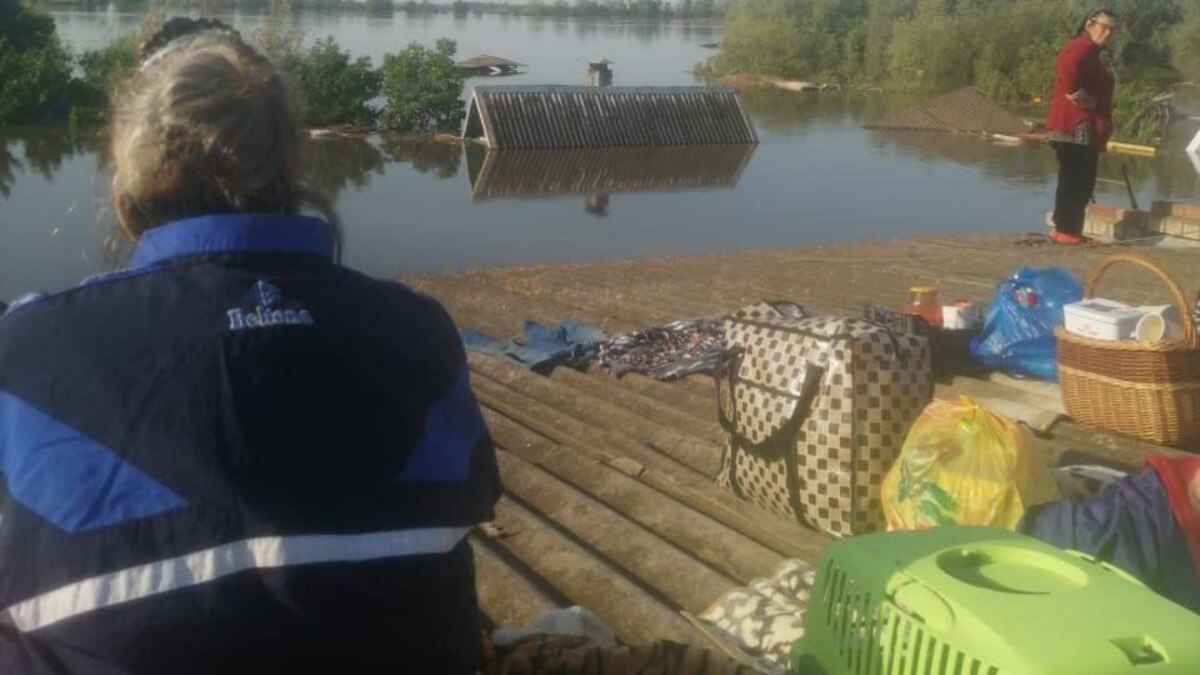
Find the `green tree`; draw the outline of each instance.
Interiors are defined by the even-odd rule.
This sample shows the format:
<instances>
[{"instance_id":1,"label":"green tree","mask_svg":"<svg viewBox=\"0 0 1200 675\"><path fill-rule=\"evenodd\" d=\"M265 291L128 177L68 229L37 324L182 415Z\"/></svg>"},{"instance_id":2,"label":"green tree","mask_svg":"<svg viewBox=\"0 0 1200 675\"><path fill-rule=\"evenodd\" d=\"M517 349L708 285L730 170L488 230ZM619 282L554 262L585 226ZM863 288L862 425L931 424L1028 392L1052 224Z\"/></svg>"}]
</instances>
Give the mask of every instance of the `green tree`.
<instances>
[{"instance_id":1,"label":"green tree","mask_svg":"<svg viewBox=\"0 0 1200 675\"><path fill-rule=\"evenodd\" d=\"M324 126L336 124L371 125L376 119L380 111L371 103L379 96L383 75L374 68L366 56L353 61L347 52L343 51L331 36L314 44L296 63L293 74L301 101L303 123L307 126Z\"/></svg>"},{"instance_id":2,"label":"green tree","mask_svg":"<svg viewBox=\"0 0 1200 675\"><path fill-rule=\"evenodd\" d=\"M281 69L290 74L294 73L298 63L302 57L303 34L296 21L292 6L289 0L273 0L270 6L270 11L262 28L254 34L253 41L259 50L274 62Z\"/></svg>"},{"instance_id":3,"label":"green tree","mask_svg":"<svg viewBox=\"0 0 1200 675\"><path fill-rule=\"evenodd\" d=\"M463 106L460 96L465 76L453 60L456 50L456 42L441 37L432 50L414 42L397 54L389 54L384 57L382 91L385 103L381 118L381 126L390 130L421 133L436 130L454 131L458 129L464 115Z\"/></svg>"},{"instance_id":4,"label":"green tree","mask_svg":"<svg viewBox=\"0 0 1200 675\"><path fill-rule=\"evenodd\" d=\"M1182 79L1191 82L1200 82L1200 9L1196 14L1175 27L1171 35L1172 53L1172 63Z\"/></svg>"},{"instance_id":5,"label":"green tree","mask_svg":"<svg viewBox=\"0 0 1200 675\"><path fill-rule=\"evenodd\" d=\"M36 121L50 114L53 103L64 102L71 75L71 60L57 39L53 18L32 10L17 0L0 0L0 123L10 123Z\"/></svg>"}]
</instances>

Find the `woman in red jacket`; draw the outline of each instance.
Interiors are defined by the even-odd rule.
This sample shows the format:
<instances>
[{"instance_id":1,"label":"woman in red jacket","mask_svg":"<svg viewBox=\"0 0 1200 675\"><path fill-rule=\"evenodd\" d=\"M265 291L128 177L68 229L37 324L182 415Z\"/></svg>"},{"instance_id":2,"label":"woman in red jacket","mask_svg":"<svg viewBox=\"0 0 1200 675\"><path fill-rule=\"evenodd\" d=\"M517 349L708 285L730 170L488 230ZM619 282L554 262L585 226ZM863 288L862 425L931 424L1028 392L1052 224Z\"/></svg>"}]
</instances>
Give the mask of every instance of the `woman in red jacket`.
<instances>
[{"instance_id":1,"label":"woman in red jacket","mask_svg":"<svg viewBox=\"0 0 1200 675\"><path fill-rule=\"evenodd\" d=\"M1093 195L1100 153L1106 146L1112 130L1112 112L1115 83L1113 76L1102 63L1100 53L1112 38L1117 27L1117 17L1114 11L1102 8L1090 13L1082 22L1075 36L1064 46L1056 61L1054 87L1046 128L1060 164L1051 240L1063 244L1079 244L1087 242L1081 235L1086 208Z\"/></svg>"}]
</instances>

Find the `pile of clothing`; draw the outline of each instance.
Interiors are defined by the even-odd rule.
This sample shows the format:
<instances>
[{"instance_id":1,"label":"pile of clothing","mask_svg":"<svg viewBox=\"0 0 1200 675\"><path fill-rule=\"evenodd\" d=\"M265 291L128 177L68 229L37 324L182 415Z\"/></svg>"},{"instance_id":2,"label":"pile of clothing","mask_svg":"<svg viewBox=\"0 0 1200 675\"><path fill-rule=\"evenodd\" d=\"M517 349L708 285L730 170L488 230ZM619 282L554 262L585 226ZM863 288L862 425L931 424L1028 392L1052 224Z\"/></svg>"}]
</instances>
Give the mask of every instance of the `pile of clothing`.
<instances>
[{"instance_id":1,"label":"pile of clothing","mask_svg":"<svg viewBox=\"0 0 1200 675\"><path fill-rule=\"evenodd\" d=\"M618 377L632 372L661 380L672 380L699 373L712 374L720 370L726 358L722 319L705 318L672 322L662 326L611 336L600 329L576 320L567 319L555 326L543 325L531 320L525 321L521 335L502 341L475 330L462 330L461 337L465 348L511 362L546 376L558 366L581 368L597 361L604 370Z\"/></svg>"},{"instance_id":2,"label":"pile of clothing","mask_svg":"<svg viewBox=\"0 0 1200 675\"><path fill-rule=\"evenodd\" d=\"M712 374L718 371L726 360L725 336L722 319L704 318L669 323L663 326L620 335L599 344L599 359L602 369L618 377L633 371L663 381L678 379L697 373Z\"/></svg>"},{"instance_id":3,"label":"pile of clothing","mask_svg":"<svg viewBox=\"0 0 1200 675\"><path fill-rule=\"evenodd\" d=\"M584 367L598 357L600 341L606 338L606 333L600 329L572 319L567 319L554 326L545 326L531 320L525 320L521 335L502 342L484 333L469 329L459 332L466 350L486 354L521 366L543 375L547 375L560 365L578 368Z\"/></svg>"}]
</instances>

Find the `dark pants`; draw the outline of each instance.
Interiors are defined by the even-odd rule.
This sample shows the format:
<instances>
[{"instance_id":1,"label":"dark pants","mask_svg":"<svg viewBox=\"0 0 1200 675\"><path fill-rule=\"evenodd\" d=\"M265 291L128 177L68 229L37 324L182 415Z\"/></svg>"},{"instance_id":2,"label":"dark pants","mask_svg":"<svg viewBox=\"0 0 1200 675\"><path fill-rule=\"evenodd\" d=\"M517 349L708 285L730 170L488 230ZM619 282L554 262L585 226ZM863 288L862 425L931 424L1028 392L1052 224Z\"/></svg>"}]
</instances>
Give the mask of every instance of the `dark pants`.
<instances>
[{"instance_id":1,"label":"dark pants","mask_svg":"<svg viewBox=\"0 0 1200 675\"><path fill-rule=\"evenodd\" d=\"M1099 152L1091 146L1072 143L1059 142L1053 144L1059 163L1059 170L1054 213L1052 219L1058 231L1065 234L1078 235L1082 233L1087 206L1093 195L1098 168Z\"/></svg>"}]
</instances>

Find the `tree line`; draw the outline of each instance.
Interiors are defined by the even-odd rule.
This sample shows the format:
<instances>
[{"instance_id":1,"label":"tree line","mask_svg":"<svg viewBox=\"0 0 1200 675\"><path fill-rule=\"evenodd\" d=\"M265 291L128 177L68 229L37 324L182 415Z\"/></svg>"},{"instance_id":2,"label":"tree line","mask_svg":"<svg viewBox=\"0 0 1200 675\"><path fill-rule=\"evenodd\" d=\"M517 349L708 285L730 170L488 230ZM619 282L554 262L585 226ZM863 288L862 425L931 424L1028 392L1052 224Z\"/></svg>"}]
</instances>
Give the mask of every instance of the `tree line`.
<instances>
[{"instance_id":1,"label":"tree line","mask_svg":"<svg viewBox=\"0 0 1200 675\"><path fill-rule=\"evenodd\" d=\"M1037 102L1047 98L1052 85L1053 65L1059 49L1099 0L740 0L727 11L721 49L714 65L717 73L741 72L907 91L938 92L974 84L996 99L1007 102ZM1200 81L1200 0L1112 0L1107 4L1120 15L1121 30L1105 55L1118 80L1116 120L1121 137L1145 141L1158 133L1160 121L1154 101L1155 95L1183 81Z\"/></svg>"},{"instance_id":2,"label":"tree line","mask_svg":"<svg viewBox=\"0 0 1200 675\"><path fill-rule=\"evenodd\" d=\"M286 2L276 3L263 29L249 39L274 62L291 82L305 127L342 125L410 133L457 130L464 114L460 95L466 75L455 63L456 43L443 37L432 48L413 42L395 54L386 54L378 67L365 57L355 59L331 37L307 46ZM138 45L161 25L166 16L160 9L150 13L137 33L119 39L103 48L74 56L65 51L57 36L53 19L15 0L0 0L0 124L67 121L73 126L102 124L113 96L138 65Z\"/></svg>"},{"instance_id":3,"label":"tree line","mask_svg":"<svg viewBox=\"0 0 1200 675\"><path fill-rule=\"evenodd\" d=\"M715 0L579 0L533 0L523 3L508 3L483 0L459 0L435 3L428 0L292 0L294 8L388 14L398 12L423 15L444 13L459 16L493 14L516 16L590 18L700 19L720 17L725 5ZM270 8L271 0L167 0L166 7L205 10L226 9L256 10ZM155 0L42 0L48 5L102 9L112 3L120 12L147 8Z\"/></svg>"}]
</instances>

